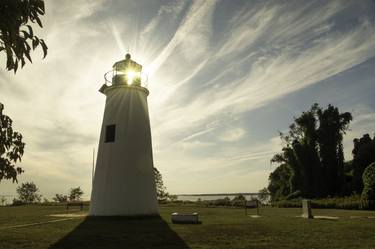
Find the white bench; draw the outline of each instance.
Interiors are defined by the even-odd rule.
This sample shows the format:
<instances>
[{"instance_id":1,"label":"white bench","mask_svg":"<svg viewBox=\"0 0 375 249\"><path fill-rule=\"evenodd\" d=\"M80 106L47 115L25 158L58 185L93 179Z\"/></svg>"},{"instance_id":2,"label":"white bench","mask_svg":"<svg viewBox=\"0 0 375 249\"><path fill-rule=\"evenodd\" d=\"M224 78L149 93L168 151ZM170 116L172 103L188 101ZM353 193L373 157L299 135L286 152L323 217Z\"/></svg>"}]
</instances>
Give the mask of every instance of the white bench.
<instances>
[{"instance_id":1,"label":"white bench","mask_svg":"<svg viewBox=\"0 0 375 249\"><path fill-rule=\"evenodd\" d=\"M172 213L171 215L171 219L172 223L189 224L196 224L200 223L198 213L186 214Z\"/></svg>"}]
</instances>

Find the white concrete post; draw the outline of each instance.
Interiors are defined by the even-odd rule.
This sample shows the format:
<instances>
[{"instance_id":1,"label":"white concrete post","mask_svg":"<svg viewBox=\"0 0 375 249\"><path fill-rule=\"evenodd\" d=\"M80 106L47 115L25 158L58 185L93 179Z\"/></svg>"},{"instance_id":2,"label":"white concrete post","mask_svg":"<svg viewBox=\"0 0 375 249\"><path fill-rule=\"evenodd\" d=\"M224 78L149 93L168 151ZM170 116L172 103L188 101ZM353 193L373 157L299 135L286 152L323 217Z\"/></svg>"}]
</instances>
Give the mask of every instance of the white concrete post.
<instances>
[{"instance_id":1,"label":"white concrete post","mask_svg":"<svg viewBox=\"0 0 375 249\"><path fill-rule=\"evenodd\" d=\"M310 200L308 200L304 199L303 201L302 199L302 206L303 212L302 216L303 218L312 219L313 217L311 209L311 205Z\"/></svg>"}]
</instances>

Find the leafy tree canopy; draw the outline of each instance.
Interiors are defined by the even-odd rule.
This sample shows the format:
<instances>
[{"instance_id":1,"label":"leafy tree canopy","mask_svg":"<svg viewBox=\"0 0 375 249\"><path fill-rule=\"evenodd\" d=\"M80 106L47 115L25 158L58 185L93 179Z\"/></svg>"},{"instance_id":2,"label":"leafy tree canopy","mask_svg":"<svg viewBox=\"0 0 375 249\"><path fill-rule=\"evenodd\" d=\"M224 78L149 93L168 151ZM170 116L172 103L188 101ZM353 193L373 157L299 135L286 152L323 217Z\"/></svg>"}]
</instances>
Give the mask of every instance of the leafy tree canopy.
<instances>
[{"instance_id":1,"label":"leafy tree canopy","mask_svg":"<svg viewBox=\"0 0 375 249\"><path fill-rule=\"evenodd\" d=\"M82 196L84 192L82 191L80 187L75 187L77 188L72 188L70 189L69 198L70 201L77 201L81 200L81 196Z\"/></svg>"},{"instance_id":2,"label":"leafy tree canopy","mask_svg":"<svg viewBox=\"0 0 375 249\"><path fill-rule=\"evenodd\" d=\"M264 188L260 190L259 189L258 197L259 201L263 203L267 203L269 201L270 193L266 187Z\"/></svg>"},{"instance_id":3,"label":"leafy tree canopy","mask_svg":"<svg viewBox=\"0 0 375 249\"><path fill-rule=\"evenodd\" d=\"M358 193L362 193L363 187L362 176L365 168L373 162L375 162L375 137L371 138L369 134L365 134L360 139L356 138L353 140L354 146L352 153L353 155L352 167L353 173L353 183L354 191Z\"/></svg>"},{"instance_id":4,"label":"leafy tree canopy","mask_svg":"<svg viewBox=\"0 0 375 249\"><path fill-rule=\"evenodd\" d=\"M25 58L31 62L32 62L30 52L40 46L42 48L44 55L43 59L47 54L47 46L44 41L34 34L33 28L30 24L35 23L40 27L42 27L42 23L40 17L45 14L45 6L43 0L1 0L0 5L0 50L5 52L7 57L6 64L7 70L12 70L16 73L19 66L23 67L25 64Z\"/></svg>"},{"instance_id":5,"label":"leafy tree canopy","mask_svg":"<svg viewBox=\"0 0 375 249\"><path fill-rule=\"evenodd\" d=\"M21 161L21 157L23 156L25 144L22 140L22 136L20 133L13 131L12 124L12 119L3 113L4 106L0 102L0 181L3 179L11 179L17 182L17 175L21 174L23 171L21 167L16 167L15 164L19 161Z\"/></svg>"},{"instance_id":6,"label":"leafy tree canopy","mask_svg":"<svg viewBox=\"0 0 375 249\"><path fill-rule=\"evenodd\" d=\"M362 194L362 198L368 200L375 200L375 163L372 163L366 168L363 174L363 182L364 188Z\"/></svg>"},{"instance_id":7,"label":"leafy tree canopy","mask_svg":"<svg viewBox=\"0 0 375 249\"><path fill-rule=\"evenodd\" d=\"M16 190L19 196L19 200L23 203L29 204L37 202L40 202L41 198L41 195L39 194L39 190L35 184L36 183L30 182L25 182L27 183L23 183Z\"/></svg>"},{"instance_id":8,"label":"leafy tree canopy","mask_svg":"<svg viewBox=\"0 0 375 249\"><path fill-rule=\"evenodd\" d=\"M161 173L159 172L157 168L154 167L154 175L156 187L157 197L158 201L167 201L169 198L169 194L167 191L165 186L164 185Z\"/></svg>"},{"instance_id":9,"label":"leafy tree canopy","mask_svg":"<svg viewBox=\"0 0 375 249\"><path fill-rule=\"evenodd\" d=\"M280 137L284 145L281 153L276 154L271 160L272 163L278 163L281 165L270 175L268 189L273 200L286 198L289 196L299 196L313 198L341 194L344 180L344 161L342 140L352 118L350 112L340 113L337 107L330 105L326 108L321 108L318 104L314 104L309 110L304 112L298 117L294 118L294 122L290 125L288 134L280 133Z\"/></svg>"},{"instance_id":10,"label":"leafy tree canopy","mask_svg":"<svg viewBox=\"0 0 375 249\"><path fill-rule=\"evenodd\" d=\"M290 181L292 172L290 168L287 164L282 164L279 166L272 172L271 173L269 177L269 182L268 189L271 195L271 199L274 200L280 200L286 197L291 191Z\"/></svg>"},{"instance_id":11,"label":"leafy tree canopy","mask_svg":"<svg viewBox=\"0 0 375 249\"><path fill-rule=\"evenodd\" d=\"M51 198L53 199L53 201L61 203L63 203L67 202L68 198L68 196L66 195L60 194L56 194L55 197Z\"/></svg>"}]
</instances>

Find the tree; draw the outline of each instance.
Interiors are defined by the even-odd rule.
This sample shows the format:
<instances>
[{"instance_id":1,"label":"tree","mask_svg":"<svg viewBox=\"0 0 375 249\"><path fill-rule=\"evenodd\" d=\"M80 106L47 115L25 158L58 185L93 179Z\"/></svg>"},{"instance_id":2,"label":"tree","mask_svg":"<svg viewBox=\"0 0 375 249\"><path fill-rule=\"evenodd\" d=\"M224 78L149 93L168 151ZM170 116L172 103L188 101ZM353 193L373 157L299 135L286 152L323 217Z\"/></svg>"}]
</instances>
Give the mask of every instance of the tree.
<instances>
[{"instance_id":1,"label":"tree","mask_svg":"<svg viewBox=\"0 0 375 249\"><path fill-rule=\"evenodd\" d=\"M70 201L72 202L81 200L81 196L82 196L84 192L82 191L80 187L75 187L77 188L72 188L70 189L69 200Z\"/></svg>"},{"instance_id":2,"label":"tree","mask_svg":"<svg viewBox=\"0 0 375 249\"><path fill-rule=\"evenodd\" d=\"M51 198L56 202L63 203L67 202L68 198L68 197L67 195L59 194L55 194L55 197Z\"/></svg>"},{"instance_id":3,"label":"tree","mask_svg":"<svg viewBox=\"0 0 375 249\"><path fill-rule=\"evenodd\" d=\"M30 182L25 182L27 183L23 183L16 190L19 196L19 199L22 203L29 204L42 201L41 200L41 195L37 192L39 192L39 190L35 184L36 183Z\"/></svg>"},{"instance_id":4,"label":"tree","mask_svg":"<svg viewBox=\"0 0 375 249\"><path fill-rule=\"evenodd\" d=\"M178 200L178 196L176 195L167 195L169 196L169 200L170 202L174 202Z\"/></svg>"},{"instance_id":5,"label":"tree","mask_svg":"<svg viewBox=\"0 0 375 249\"><path fill-rule=\"evenodd\" d=\"M0 200L1 206L4 206L7 200L5 196L1 196Z\"/></svg>"},{"instance_id":6,"label":"tree","mask_svg":"<svg viewBox=\"0 0 375 249\"><path fill-rule=\"evenodd\" d=\"M165 186L164 185L161 173L159 172L157 168L154 167L154 175L156 187L157 197L158 201L167 201L169 198L169 194L167 191Z\"/></svg>"},{"instance_id":7,"label":"tree","mask_svg":"<svg viewBox=\"0 0 375 249\"><path fill-rule=\"evenodd\" d=\"M375 162L375 135L372 140L369 134L364 134L360 139L356 138L353 140L354 146L352 153L353 157L352 165L353 175L353 190L358 193L362 193L363 187L362 176L365 168L373 162Z\"/></svg>"},{"instance_id":8,"label":"tree","mask_svg":"<svg viewBox=\"0 0 375 249\"><path fill-rule=\"evenodd\" d=\"M270 193L266 187L264 188L260 190L259 189L258 198L261 203L268 203L270 198L268 197L270 197Z\"/></svg>"},{"instance_id":9,"label":"tree","mask_svg":"<svg viewBox=\"0 0 375 249\"><path fill-rule=\"evenodd\" d=\"M271 173L269 177L269 182L268 189L270 193L272 202L273 201L275 201L283 199L288 195L291 193L291 186L290 181L292 177L292 171L290 167L286 164L282 164L279 166L272 172Z\"/></svg>"},{"instance_id":10,"label":"tree","mask_svg":"<svg viewBox=\"0 0 375 249\"><path fill-rule=\"evenodd\" d=\"M375 200L375 163L373 163L368 166L368 168L367 166L363 174L363 184L364 186L362 194L362 198L365 200Z\"/></svg>"},{"instance_id":11,"label":"tree","mask_svg":"<svg viewBox=\"0 0 375 249\"><path fill-rule=\"evenodd\" d=\"M35 23L42 28L42 23L40 17L45 14L45 6L43 0L2 0L0 4L0 52L4 51L7 57L6 66L7 70L14 70L15 74L20 64L21 68L25 65L25 58L31 62L32 62L30 54L31 50L35 50L37 47L41 46L45 57L47 53L47 47L44 41L34 34L32 26L27 23Z\"/></svg>"},{"instance_id":12,"label":"tree","mask_svg":"<svg viewBox=\"0 0 375 249\"><path fill-rule=\"evenodd\" d=\"M284 145L282 152L275 155L271 160L272 163L278 163L281 165L271 174L269 179L270 183L268 188L271 194L272 200L300 196L309 198L326 197L329 195L335 195L342 194L345 189L345 182L344 161L342 139L352 118L350 112L340 113L337 107L330 105L325 109L321 108L318 104L314 104L308 111L302 113L300 117L294 118L294 122L289 127L289 132L286 134L280 133L280 137Z\"/></svg>"},{"instance_id":13,"label":"tree","mask_svg":"<svg viewBox=\"0 0 375 249\"><path fill-rule=\"evenodd\" d=\"M320 154L322 169L326 178L325 181L326 186L324 194L332 195L333 194L339 194L343 191L342 187L344 182L344 157L342 139L343 141L343 136L348 128L349 124L352 119L352 115L348 112L340 113L337 107L330 105L324 110L320 108L317 111L319 121L318 136L319 156Z\"/></svg>"},{"instance_id":14,"label":"tree","mask_svg":"<svg viewBox=\"0 0 375 249\"><path fill-rule=\"evenodd\" d=\"M319 193L317 181L317 176L320 172L320 167L317 149L317 131L316 133L317 122L316 113L319 107L315 103L310 110L302 113L300 117L294 118L294 123L289 126L290 130L287 135L280 132L280 137L285 145L281 153L275 155L271 160L272 163L279 163L288 165L291 169L290 188L289 194L296 193L297 191L301 192L303 196L310 197Z\"/></svg>"},{"instance_id":15,"label":"tree","mask_svg":"<svg viewBox=\"0 0 375 249\"><path fill-rule=\"evenodd\" d=\"M12 119L3 113L4 106L0 102L0 181L3 179L12 179L13 182L17 182L17 175L21 174L24 170L20 167L16 167L15 164L19 161L21 161L21 157L23 156L25 144L22 140L22 136L20 133L13 131L12 124Z\"/></svg>"},{"instance_id":16,"label":"tree","mask_svg":"<svg viewBox=\"0 0 375 249\"><path fill-rule=\"evenodd\" d=\"M231 205L234 206L244 206L246 199L242 194L240 194L236 196L231 200Z\"/></svg>"}]
</instances>

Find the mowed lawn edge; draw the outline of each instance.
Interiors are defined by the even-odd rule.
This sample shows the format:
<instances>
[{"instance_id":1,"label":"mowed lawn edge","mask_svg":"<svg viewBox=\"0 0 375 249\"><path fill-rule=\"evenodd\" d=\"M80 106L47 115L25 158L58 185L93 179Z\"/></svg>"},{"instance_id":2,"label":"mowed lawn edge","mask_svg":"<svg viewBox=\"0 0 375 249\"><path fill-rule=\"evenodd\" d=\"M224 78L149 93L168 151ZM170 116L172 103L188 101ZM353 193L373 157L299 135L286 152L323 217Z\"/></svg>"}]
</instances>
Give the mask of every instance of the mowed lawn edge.
<instances>
[{"instance_id":1,"label":"mowed lawn edge","mask_svg":"<svg viewBox=\"0 0 375 249\"><path fill-rule=\"evenodd\" d=\"M337 220L319 219L308 220L298 217L301 213L301 209L295 208L288 209L265 207L260 209L261 218L251 218L250 214L255 214L256 210L249 210L247 217L244 210L239 208L211 208L195 206L159 206L161 218L137 218L131 219L119 217L93 219L82 217L77 217L73 219L24 227L6 228L11 226L36 223L41 223L65 218L49 216L53 214L66 214L65 206L41 206L0 207L0 248L135 248L234 248L238 249L243 248L375 248L375 218L375 211L362 211L323 209L312 210L314 215L339 217ZM170 217L171 212L190 213L198 211L202 224L197 225L171 224ZM74 210L69 213L81 214L79 210Z\"/></svg>"}]
</instances>

